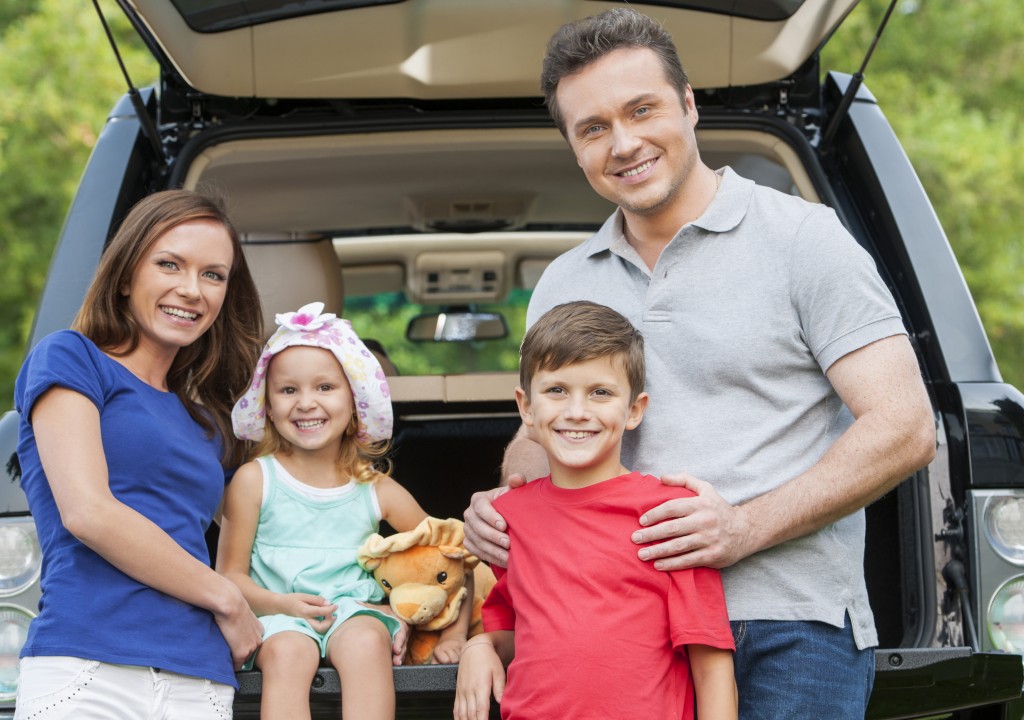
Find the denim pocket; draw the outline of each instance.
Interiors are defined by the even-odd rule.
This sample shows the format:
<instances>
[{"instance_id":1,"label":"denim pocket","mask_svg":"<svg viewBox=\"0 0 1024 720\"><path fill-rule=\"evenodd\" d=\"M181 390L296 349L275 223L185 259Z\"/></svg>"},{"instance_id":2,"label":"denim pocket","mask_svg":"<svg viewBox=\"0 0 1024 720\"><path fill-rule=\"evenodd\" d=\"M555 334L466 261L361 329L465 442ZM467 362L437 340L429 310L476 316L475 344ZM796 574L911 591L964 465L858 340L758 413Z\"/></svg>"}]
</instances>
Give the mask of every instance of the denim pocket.
<instances>
[{"instance_id":1,"label":"denim pocket","mask_svg":"<svg viewBox=\"0 0 1024 720\"><path fill-rule=\"evenodd\" d=\"M204 691L209 702L212 713L211 717L229 719L233 717L233 712L232 708L234 696L234 688L228 685L207 680L204 685Z\"/></svg>"}]
</instances>

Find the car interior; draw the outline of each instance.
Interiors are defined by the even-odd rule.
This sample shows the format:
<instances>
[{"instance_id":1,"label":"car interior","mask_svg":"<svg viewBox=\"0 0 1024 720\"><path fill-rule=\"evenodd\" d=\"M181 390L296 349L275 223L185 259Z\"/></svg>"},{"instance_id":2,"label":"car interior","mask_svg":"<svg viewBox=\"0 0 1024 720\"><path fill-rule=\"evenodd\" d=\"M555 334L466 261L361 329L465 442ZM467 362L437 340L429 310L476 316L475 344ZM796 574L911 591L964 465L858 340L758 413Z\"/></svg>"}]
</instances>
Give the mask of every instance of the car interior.
<instances>
[{"instance_id":1,"label":"car interior","mask_svg":"<svg viewBox=\"0 0 1024 720\"><path fill-rule=\"evenodd\" d=\"M223 192L243 238L248 263L260 289L266 335L274 332L274 315L320 300L329 311L349 319L385 367L394 404L393 476L409 489L431 516L460 518L473 492L498 485L504 448L520 426L513 395L518 379L518 345L525 330L525 311L530 292L551 259L589 237L614 208L592 191L559 131L549 128L407 131L235 140L208 147L189 164L185 186L212 186ZM770 133L747 130L710 129L697 131L703 159L712 167L727 165L758 182L816 201L821 197L793 147ZM869 581L874 593L898 594L898 567L877 559L893 555L869 551ZM444 318L478 319L499 315L503 330L483 336L480 323L453 337L430 334ZM893 512L896 500L875 504L868 515ZM869 542L883 547L897 539L869 534Z\"/></svg>"}]
</instances>

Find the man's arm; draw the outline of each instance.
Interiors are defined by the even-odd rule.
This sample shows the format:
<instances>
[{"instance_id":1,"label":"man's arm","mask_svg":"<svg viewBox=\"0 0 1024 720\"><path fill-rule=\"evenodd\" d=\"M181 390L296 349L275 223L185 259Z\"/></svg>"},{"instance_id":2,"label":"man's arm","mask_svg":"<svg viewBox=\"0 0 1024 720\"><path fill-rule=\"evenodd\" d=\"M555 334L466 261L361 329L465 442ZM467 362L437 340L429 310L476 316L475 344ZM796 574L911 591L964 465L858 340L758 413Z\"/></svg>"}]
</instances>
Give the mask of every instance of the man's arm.
<instances>
[{"instance_id":1,"label":"man's arm","mask_svg":"<svg viewBox=\"0 0 1024 720\"><path fill-rule=\"evenodd\" d=\"M511 487L519 487L528 479L540 478L549 474L547 457L542 447L528 437L528 430L524 424L519 430L505 450L501 475L501 486L491 490L474 493L470 505L464 513L465 546L472 553L490 564L496 564L502 567L507 565L509 541L506 522L492 507L493 501Z\"/></svg>"},{"instance_id":2,"label":"man's arm","mask_svg":"<svg viewBox=\"0 0 1024 720\"><path fill-rule=\"evenodd\" d=\"M655 560L657 569L668 570L700 566L726 567L758 551L810 533L853 512L879 498L935 456L935 426L931 406L912 347L904 335L881 339L849 354L834 363L827 372L829 380L856 420L813 467L777 488L737 507L729 505L706 482L684 475L662 478L668 483L686 486L698 493L698 497L673 500L656 507L641 517L642 529L633 534L634 543L662 542L639 550L640 559Z\"/></svg>"}]
</instances>

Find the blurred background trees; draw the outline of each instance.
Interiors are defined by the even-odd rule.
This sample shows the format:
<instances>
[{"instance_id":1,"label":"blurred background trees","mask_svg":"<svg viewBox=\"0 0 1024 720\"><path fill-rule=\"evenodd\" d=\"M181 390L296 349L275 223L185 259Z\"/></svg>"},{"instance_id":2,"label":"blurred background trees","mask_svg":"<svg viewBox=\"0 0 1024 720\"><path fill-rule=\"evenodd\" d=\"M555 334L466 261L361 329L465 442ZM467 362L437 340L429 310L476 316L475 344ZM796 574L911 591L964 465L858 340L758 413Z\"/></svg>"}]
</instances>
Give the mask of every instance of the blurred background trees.
<instances>
[{"instance_id":1,"label":"blurred background trees","mask_svg":"<svg viewBox=\"0 0 1024 720\"><path fill-rule=\"evenodd\" d=\"M1005 379L1024 388L1024 128L1024 4L1017 0L900 0L866 73L866 85L878 99L917 169L948 235L976 302ZM12 406L12 389L50 257L81 172L109 110L126 87L91 3L62 0L0 0L0 305L6 310L0 317L0 413ZM889 0L862 0L824 50L821 68L854 72L859 66ZM134 82L140 87L155 81L157 69L112 0L101 0L101 6L110 21Z\"/></svg>"}]
</instances>

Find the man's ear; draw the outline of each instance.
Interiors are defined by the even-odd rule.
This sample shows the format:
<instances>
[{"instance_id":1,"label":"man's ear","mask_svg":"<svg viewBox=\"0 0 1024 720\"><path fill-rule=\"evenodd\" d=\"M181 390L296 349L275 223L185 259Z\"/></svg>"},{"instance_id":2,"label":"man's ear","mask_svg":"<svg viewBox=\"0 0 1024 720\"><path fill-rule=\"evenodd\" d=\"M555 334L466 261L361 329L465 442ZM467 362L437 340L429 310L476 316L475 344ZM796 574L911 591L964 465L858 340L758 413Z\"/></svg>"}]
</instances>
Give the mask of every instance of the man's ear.
<instances>
[{"instance_id":1,"label":"man's ear","mask_svg":"<svg viewBox=\"0 0 1024 720\"><path fill-rule=\"evenodd\" d=\"M517 386L515 392L516 401L523 424L529 427L533 427L533 419L528 395L521 387Z\"/></svg>"},{"instance_id":2,"label":"man's ear","mask_svg":"<svg viewBox=\"0 0 1024 720\"><path fill-rule=\"evenodd\" d=\"M630 430L635 429L641 422L649 402L649 395L645 392L641 392L633 402L630 407L628 416L625 425L625 429Z\"/></svg>"}]
</instances>

